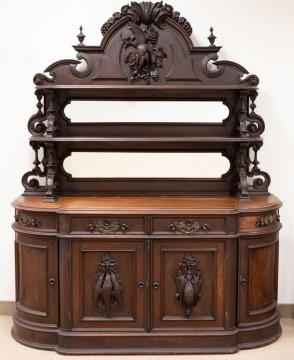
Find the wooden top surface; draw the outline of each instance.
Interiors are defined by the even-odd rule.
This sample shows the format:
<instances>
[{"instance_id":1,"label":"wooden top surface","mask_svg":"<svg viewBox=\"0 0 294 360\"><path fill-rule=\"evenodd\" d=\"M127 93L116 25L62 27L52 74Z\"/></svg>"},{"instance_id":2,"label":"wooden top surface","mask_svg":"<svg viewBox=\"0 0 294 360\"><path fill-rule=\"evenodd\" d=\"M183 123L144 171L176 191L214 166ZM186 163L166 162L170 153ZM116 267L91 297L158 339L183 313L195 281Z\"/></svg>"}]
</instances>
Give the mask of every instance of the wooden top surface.
<instances>
[{"instance_id":1,"label":"wooden top surface","mask_svg":"<svg viewBox=\"0 0 294 360\"><path fill-rule=\"evenodd\" d=\"M43 196L20 196L11 204L17 209L22 210L44 212L54 212L62 214L78 213L91 214L115 214L119 213L130 214L202 214L232 214L247 213L263 211L269 211L281 207L282 203L278 198L273 195L254 195L250 196L251 202L240 202L233 196L226 196L61 196L56 202L52 203L43 202Z\"/></svg>"}]
</instances>

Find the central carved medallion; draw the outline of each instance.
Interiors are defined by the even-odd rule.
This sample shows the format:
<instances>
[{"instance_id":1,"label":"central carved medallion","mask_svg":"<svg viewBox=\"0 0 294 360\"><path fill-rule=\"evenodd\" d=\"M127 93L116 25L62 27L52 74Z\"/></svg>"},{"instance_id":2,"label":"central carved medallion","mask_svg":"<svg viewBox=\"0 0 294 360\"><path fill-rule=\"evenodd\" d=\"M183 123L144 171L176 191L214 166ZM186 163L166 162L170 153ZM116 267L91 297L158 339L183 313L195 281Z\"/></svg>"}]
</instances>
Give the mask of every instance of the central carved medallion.
<instances>
[{"instance_id":1,"label":"central carved medallion","mask_svg":"<svg viewBox=\"0 0 294 360\"><path fill-rule=\"evenodd\" d=\"M137 25L131 22L130 21L121 34L121 38L125 49L132 47L133 49L124 60L129 66L133 73L131 79L144 79L146 84L150 84L150 76L155 82L158 77L157 67L162 67L162 62L163 58L167 57L162 47L158 48L155 47L158 37L158 32L153 28L143 30Z\"/></svg>"},{"instance_id":2,"label":"central carved medallion","mask_svg":"<svg viewBox=\"0 0 294 360\"><path fill-rule=\"evenodd\" d=\"M203 273L200 268L198 260L192 257L188 252L185 257L179 264L179 268L174 275L175 282L176 286L176 297L179 302L185 307L185 313L187 318L189 318L191 312L191 308L196 306L201 297L201 293L202 285L204 280Z\"/></svg>"},{"instance_id":3,"label":"central carved medallion","mask_svg":"<svg viewBox=\"0 0 294 360\"><path fill-rule=\"evenodd\" d=\"M123 289L118 271L118 262L111 258L110 253L106 253L104 257L98 262L97 267L97 274L93 277L97 281L93 288L94 292L93 299L93 308L103 314L104 318L111 318L111 310L124 310L125 308L122 298L122 293Z\"/></svg>"}]
</instances>

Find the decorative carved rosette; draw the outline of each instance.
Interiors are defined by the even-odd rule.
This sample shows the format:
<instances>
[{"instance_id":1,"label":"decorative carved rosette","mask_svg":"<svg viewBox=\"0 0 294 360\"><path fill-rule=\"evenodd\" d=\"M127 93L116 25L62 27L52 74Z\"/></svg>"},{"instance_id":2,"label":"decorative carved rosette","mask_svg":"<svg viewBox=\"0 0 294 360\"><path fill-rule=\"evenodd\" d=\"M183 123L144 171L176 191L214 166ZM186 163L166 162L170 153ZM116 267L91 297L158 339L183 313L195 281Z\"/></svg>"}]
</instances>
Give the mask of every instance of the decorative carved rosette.
<instances>
[{"instance_id":1,"label":"decorative carved rosette","mask_svg":"<svg viewBox=\"0 0 294 360\"><path fill-rule=\"evenodd\" d=\"M210 229L211 225L204 222L205 221L200 220L200 222L194 222L190 219L185 222L174 222L167 226L167 230L174 232L178 231L179 232L183 233L188 234L194 233L202 230L202 231L206 231Z\"/></svg>"},{"instance_id":2,"label":"decorative carved rosette","mask_svg":"<svg viewBox=\"0 0 294 360\"><path fill-rule=\"evenodd\" d=\"M203 273L200 268L198 260L192 257L188 252L184 259L179 263L179 267L174 276L176 287L176 297L179 302L185 307L185 314L188 319L191 312L191 308L196 306L201 297L201 291L204 279Z\"/></svg>"},{"instance_id":3,"label":"decorative carved rosette","mask_svg":"<svg viewBox=\"0 0 294 360\"><path fill-rule=\"evenodd\" d=\"M97 273L94 277L96 282L93 287L93 309L102 313L105 318L111 318L111 310L124 310L125 308L122 298L122 293L123 289L118 271L118 262L111 258L110 253L106 253L104 257L97 263Z\"/></svg>"},{"instance_id":4,"label":"decorative carved rosette","mask_svg":"<svg viewBox=\"0 0 294 360\"><path fill-rule=\"evenodd\" d=\"M261 217L260 219L256 221L255 225L260 227L264 227L276 224L278 222L280 222L280 215L278 214L272 214L270 215Z\"/></svg>"},{"instance_id":5,"label":"decorative carved rosette","mask_svg":"<svg viewBox=\"0 0 294 360\"><path fill-rule=\"evenodd\" d=\"M104 221L94 221L89 224L86 225L86 229L90 231L92 233L96 231L97 232L101 233L118 232L118 231L125 232L129 230L129 225L121 221L117 222L118 221L112 221L108 219Z\"/></svg>"}]
</instances>

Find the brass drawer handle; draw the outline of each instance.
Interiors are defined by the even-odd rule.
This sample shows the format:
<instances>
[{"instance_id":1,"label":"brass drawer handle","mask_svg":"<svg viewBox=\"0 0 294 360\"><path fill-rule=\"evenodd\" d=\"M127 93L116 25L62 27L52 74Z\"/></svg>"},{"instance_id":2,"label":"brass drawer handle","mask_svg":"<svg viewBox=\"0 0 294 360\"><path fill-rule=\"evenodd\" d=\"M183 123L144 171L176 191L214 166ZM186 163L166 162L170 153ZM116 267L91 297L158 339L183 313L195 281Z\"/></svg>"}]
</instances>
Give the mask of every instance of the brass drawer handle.
<instances>
[{"instance_id":1,"label":"brass drawer handle","mask_svg":"<svg viewBox=\"0 0 294 360\"><path fill-rule=\"evenodd\" d=\"M140 288L143 288L144 286L144 282L142 281L141 280L138 284L139 289Z\"/></svg>"},{"instance_id":2,"label":"brass drawer handle","mask_svg":"<svg viewBox=\"0 0 294 360\"><path fill-rule=\"evenodd\" d=\"M121 221L117 222L108 219L104 221L94 221L86 225L86 230L88 230L92 233L96 231L96 232L103 233L115 233L119 231L123 232L124 233L129 230L129 225Z\"/></svg>"},{"instance_id":3,"label":"brass drawer handle","mask_svg":"<svg viewBox=\"0 0 294 360\"><path fill-rule=\"evenodd\" d=\"M241 285L245 286L246 284L246 279L242 279L241 281Z\"/></svg>"},{"instance_id":4,"label":"brass drawer handle","mask_svg":"<svg viewBox=\"0 0 294 360\"><path fill-rule=\"evenodd\" d=\"M155 282L153 285L154 290L155 289L158 289L159 287L159 283Z\"/></svg>"},{"instance_id":5,"label":"brass drawer handle","mask_svg":"<svg viewBox=\"0 0 294 360\"><path fill-rule=\"evenodd\" d=\"M199 231L205 231L203 232L210 230L211 226L210 224L206 223L202 220L193 222L190 218L189 220L188 220L184 222L178 222L176 221L172 223L167 226L167 230L173 232L180 232L185 234L189 234L196 233Z\"/></svg>"},{"instance_id":6,"label":"brass drawer handle","mask_svg":"<svg viewBox=\"0 0 294 360\"><path fill-rule=\"evenodd\" d=\"M55 285L55 279L51 278L49 281L50 286L51 285Z\"/></svg>"}]
</instances>

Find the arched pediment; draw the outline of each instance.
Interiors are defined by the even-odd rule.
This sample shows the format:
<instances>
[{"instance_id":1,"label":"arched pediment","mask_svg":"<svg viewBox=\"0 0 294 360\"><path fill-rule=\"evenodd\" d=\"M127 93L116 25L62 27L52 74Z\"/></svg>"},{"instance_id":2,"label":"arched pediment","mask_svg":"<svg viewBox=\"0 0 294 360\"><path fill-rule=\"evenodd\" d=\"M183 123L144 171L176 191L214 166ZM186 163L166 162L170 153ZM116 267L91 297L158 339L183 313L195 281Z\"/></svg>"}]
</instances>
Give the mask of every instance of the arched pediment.
<instances>
[{"instance_id":1,"label":"arched pediment","mask_svg":"<svg viewBox=\"0 0 294 360\"><path fill-rule=\"evenodd\" d=\"M192 27L188 20L184 17L170 5L159 2L155 3L149 2L131 2L131 4L122 6L121 11L113 14L102 26L101 31L104 36L100 46L88 46L83 43L85 37L81 27L78 37L80 44L74 47L77 52L77 60L61 60L50 65L45 70L50 76L39 73L34 76L34 83L39 87L51 85L66 86L125 86L130 87L134 86L145 87L149 85L156 86L194 87L213 86L256 87L259 81L257 76L251 75L242 80L243 75L249 73L244 67L232 61L217 61L220 48L214 44L216 38L213 33L214 29L210 28L209 45L204 47L194 47L190 38ZM82 59L87 63L82 71L78 65ZM215 67L212 71L207 65L213 60Z\"/></svg>"}]
</instances>

